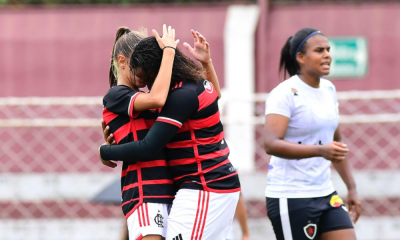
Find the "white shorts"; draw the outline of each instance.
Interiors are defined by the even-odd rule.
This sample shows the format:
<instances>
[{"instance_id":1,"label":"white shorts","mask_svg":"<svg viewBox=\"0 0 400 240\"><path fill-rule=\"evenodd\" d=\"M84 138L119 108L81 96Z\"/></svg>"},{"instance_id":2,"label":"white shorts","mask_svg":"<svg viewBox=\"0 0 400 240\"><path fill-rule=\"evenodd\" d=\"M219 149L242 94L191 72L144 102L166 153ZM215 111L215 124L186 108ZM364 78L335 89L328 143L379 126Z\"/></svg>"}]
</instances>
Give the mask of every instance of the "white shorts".
<instances>
[{"instance_id":1,"label":"white shorts","mask_svg":"<svg viewBox=\"0 0 400 240\"><path fill-rule=\"evenodd\" d=\"M226 240L234 240L234 235L233 224L230 224L227 236L226 235Z\"/></svg>"},{"instance_id":2,"label":"white shorts","mask_svg":"<svg viewBox=\"0 0 400 240\"><path fill-rule=\"evenodd\" d=\"M234 216L239 197L239 192L229 193L217 193L205 191L185 189L180 189L176 194L168 220L167 235L166 240L225 240L225 238Z\"/></svg>"},{"instance_id":3,"label":"white shorts","mask_svg":"<svg viewBox=\"0 0 400 240\"><path fill-rule=\"evenodd\" d=\"M172 204L150 203L143 203L128 217L127 222L128 232L130 240L139 240L148 235L160 235L164 237L166 236L167 227L168 223L168 214Z\"/></svg>"}]
</instances>

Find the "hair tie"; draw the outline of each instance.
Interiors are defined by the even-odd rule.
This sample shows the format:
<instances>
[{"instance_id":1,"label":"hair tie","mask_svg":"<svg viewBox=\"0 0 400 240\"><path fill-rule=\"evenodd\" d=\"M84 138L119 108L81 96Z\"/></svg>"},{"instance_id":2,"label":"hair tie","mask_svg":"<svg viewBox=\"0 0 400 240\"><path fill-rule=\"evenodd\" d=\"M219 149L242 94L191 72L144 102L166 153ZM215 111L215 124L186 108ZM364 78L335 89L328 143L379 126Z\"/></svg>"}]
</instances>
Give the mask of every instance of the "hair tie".
<instances>
[{"instance_id":1,"label":"hair tie","mask_svg":"<svg viewBox=\"0 0 400 240\"><path fill-rule=\"evenodd\" d=\"M127 34L131 32L130 29L126 29L124 33L125 34Z\"/></svg>"},{"instance_id":2,"label":"hair tie","mask_svg":"<svg viewBox=\"0 0 400 240\"><path fill-rule=\"evenodd\" d=\"M294 57L295 60L296 58L296 56L302 46L310 37L315 35L321 33L321 31L315 31L313 32L306 37L300 44L297 48L293 57Z\"/></svg>"}]
</instances>

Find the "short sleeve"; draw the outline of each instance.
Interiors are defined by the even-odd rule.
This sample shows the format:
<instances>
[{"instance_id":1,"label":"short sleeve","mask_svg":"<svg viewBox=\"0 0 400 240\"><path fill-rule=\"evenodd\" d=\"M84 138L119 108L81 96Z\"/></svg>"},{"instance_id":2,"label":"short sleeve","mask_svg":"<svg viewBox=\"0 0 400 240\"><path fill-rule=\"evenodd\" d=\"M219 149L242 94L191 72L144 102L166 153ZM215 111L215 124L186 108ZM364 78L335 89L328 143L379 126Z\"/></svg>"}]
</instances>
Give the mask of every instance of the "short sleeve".
<instances>
[{"instance_id":1,"label":"short sleeve","mask_svg":"<svg viewBox=\"0 0 400 240\"><path fill-rule=\"evenodd\" d=\"M280 85L271 91L271 92L268 96L266 103L265 110L265 115L272 114L276 114L285 116L289 118L291 117L291 113L293 108L293 102L292 95L293 95L290 91L290 89L288 89L281 85Z\"/></svg>"},{"instance_id":2,"label":"short sleeve","mask_svg":"<svg viewBox=\"0 0 400 240\"><path fill-rule=\"evenodd\" d=\"M339 113L339 105L336 89L335 87L332 83L333 91L333 92L335 104L337 115L341 115Z\"/></svg>"},{"instance_id":3,"label":"short sleeve","mask_svg":"<svg viewBox=\"0 0 400 240\"><path fill-rule=\"evenodd\" d=\"M142 92L138 92L133 90L128 87L124 86L117 86L113 88L112 88L107 95L104 100L104 107L108 110L114 113L119 114L129 115L129 116L134 118L140 112L135 112L134 109L134 104L136 97Z\"/></svg>"},{"instance_id":4,"label":"short sleeve","mask_svg":"<svg viewBox=\"0 0 400 240\"><path fill-rule=\"evenodd\" d=\"M174 90L169 94L165 104L160 113L157 121L163 122L177 126L179 128L181 128L184 122L199 109L199 101L196 92L188 89L179 88Z\"/></svg>"}]
</instances>

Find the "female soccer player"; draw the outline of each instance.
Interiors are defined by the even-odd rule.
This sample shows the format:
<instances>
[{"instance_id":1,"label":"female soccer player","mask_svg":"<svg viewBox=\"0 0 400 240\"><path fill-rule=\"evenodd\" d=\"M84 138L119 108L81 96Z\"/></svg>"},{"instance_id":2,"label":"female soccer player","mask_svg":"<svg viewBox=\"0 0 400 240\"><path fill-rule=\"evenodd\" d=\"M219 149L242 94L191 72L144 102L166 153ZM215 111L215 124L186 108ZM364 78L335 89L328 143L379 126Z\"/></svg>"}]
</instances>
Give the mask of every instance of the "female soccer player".
<instances>
[{"instance_id":1,"label":"female soccer player","mask_svg":"<svg viewBox=\"0 0 400 240\"><path fill-rule=\"evenodd\" d=\"M203 78L202 69L177 49L172 73L171 90L156 122L143 140L120 145L104 145L100 147L100 157L105 161L115 159L132 162L153 158L154 153L162 150L166 146L168 165L176 185L179 189L176 196L168 219L167 234L167 240L198 239L224 239L226 235L234 214L239 197L240 185L237 174L228 159L229 149L224 139L223 129L220 119L217 101L220 95L215 86ZM138 43L131 57L130 66L135 71L141 70L148 87L152 88L154 81L154 76L158 73L162 55L162 51L157 46L155 37L149 37ZM208 48L208 44L204 38L198 38ZM186 43L187 49L194 50ZM210 58L206 63L211 64Z\"/></svg>"},{"instance_id":2,"label":"female soccer player","mask_svg":"<svg viewBox=\"0 0 400 240\"><path fill-rule=\"evenodd\" d=\"M154 29L154 35L158 42L157 46L162 52L161 66L151 93L143 93L138 90L146 85L140 77L140 70L133 75L129 67L129 60L135 45L145 37L139 32L132 32L126 28L118 28L112 54L109 79L110 83L110 89L103 99L103 120L109 127L117 144L140 140L144 137L157 117L157 112L148 110L152 108L158 108L163 106L167 97L175 54L175 49L179 41L175 39L175 30L164 26L162 39ZM122 209L125 215L129 232L129 239L161 240L165 236L168 212L176 191L170 174L167 167L164 153L159 151L146 161L132 163L124 162L121 175ZM108 161L101 161L109 167L115 167L116 163Z\"/></svg>"},{"instance_id":3,"label":"female soccer player","mask_svg":"<svg viewBox=\"0 0 400 240\"><path fill-rule=\"evenodd\" d=\"M345 144L341 143L341 137L338 125L339 118L337 97L335 87L331 82L321 78L330 72L331 55L328 40L320 31L310 28L306 28L299 31L293 36L288 39L281 52L280 70L284 69L292 76L280 84L271 92L266 103L266 116L264 132L264 144L266 152L272 156L269 168L266 193L268 215L271 221L278 240L329 239L354 240L356 236L347 209L335 191L330 178L330 167L332 163L344 181L348 189L348 205L351 212L355 210L353 221L356 222L360 214L360 203L357 195L355 182L346 156L349 150Z\"/></svg>"}]
</instances>

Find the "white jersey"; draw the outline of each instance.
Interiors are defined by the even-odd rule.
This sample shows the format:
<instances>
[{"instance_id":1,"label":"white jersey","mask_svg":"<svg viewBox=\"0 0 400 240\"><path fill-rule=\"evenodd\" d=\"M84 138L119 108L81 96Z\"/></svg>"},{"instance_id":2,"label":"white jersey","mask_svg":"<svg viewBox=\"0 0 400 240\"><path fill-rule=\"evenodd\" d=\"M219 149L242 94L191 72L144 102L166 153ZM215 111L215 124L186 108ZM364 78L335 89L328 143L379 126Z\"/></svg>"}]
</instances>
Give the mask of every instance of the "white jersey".
<instances>
[{"instance_id":1,"label":"white jersey","mask_svg":"<svg viewBox=\"0 0 400 240\"><path fill-rule=\"evenodd\" d=\"M319 88L314 88L306 84L296 75L281 83L270 93L266 103L266 115L271 114L278 114L290 118L284 139L292 143L308 145L326 144L333 141L334 133L338 126L339 115L338 108L338 104L335 87L329 80L321 79ZM270 163L265 194L267 197L278 198L306 198L319 197L328 195L335 190L331 181L330 161L320 157L316 157L296 160L294 159L283 159L272 155Z\"/></svg>"}]
</instances>

